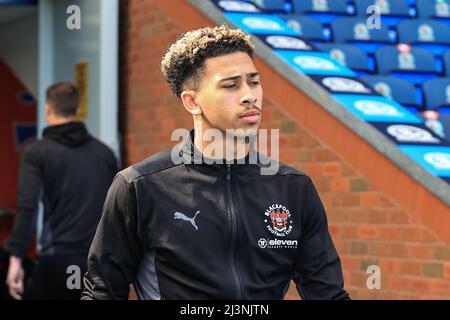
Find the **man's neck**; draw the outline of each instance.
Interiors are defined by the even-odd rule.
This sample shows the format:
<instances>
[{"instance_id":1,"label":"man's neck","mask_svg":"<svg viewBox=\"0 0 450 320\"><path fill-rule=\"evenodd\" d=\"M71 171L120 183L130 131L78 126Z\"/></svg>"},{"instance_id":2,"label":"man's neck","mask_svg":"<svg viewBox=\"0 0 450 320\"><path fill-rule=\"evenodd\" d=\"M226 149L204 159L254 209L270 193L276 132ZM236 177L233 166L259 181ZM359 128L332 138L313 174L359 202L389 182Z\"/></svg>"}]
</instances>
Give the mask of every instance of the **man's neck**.
<instances>
[{"instance_id":1,"label":"man's neck","mask_svg":"<svg viewBox=\"0 0 450 320\"><path fill-rule=\"evenodd\" d=\"M194 122L194 144L204 157L212 159L231 161L237 159L245 158L248 154L250 149L250 144L247 138L236 138L232 135L228 135L220 129L211 130L213 137L209 134L205 134L209 128L200 122L200 123ZM216 136L220 134L220 137Z\"/></svg>"},{"instance_id":2,"label":"man's neck","mask_svg":"<svg viewBox=\"0 0 450 320\"><path fill-rule=\"evenodd\" d=\"M76 117L56 117L52 119L48 119L48 125L51 126L55 126L62 125L67 123L72 122L77 120Z\"/></svg>"}]
</instances>

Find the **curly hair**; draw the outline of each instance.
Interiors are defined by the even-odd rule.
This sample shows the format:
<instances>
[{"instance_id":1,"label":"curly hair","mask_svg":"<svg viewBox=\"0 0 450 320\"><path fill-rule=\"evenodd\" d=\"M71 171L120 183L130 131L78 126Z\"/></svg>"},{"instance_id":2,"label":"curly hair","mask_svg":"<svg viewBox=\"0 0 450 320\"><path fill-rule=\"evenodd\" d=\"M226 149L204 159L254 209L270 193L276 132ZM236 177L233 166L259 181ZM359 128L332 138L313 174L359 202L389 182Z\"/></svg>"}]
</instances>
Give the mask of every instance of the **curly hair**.
<instances>
[{"instance_id":1,"label":"curly hair","mask_svg":"<svg viewBox=\"0 0 450 320\"><path fill-rule=\"evenodd\" d=\"M184 87L188 85L194 89L198 88L200 78L204 70L204 63L206 59L220 56L236 52L245 52L253 59L254 47L250 40L250 36L245 34L241 29L230 29L225 25L213 27L208 27L190 31L181 35L168 49L161 62L161 70L171 89L174 94L180 97Z\"/></svg>"}]
</instances>

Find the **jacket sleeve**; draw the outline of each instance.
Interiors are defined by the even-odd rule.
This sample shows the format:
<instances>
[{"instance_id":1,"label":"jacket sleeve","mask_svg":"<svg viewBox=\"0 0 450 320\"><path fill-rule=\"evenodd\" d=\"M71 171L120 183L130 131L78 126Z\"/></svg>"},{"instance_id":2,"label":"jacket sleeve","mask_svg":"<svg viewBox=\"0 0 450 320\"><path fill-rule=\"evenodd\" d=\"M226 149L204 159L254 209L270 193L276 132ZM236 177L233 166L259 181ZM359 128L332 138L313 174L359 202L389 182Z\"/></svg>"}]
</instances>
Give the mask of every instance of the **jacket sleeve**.
<instances>
[{"instance_id":1,"label":"jacket sleeve","mask_svg":"<svg viewBox=\"0 0 450 320\"><path fill-rule=\"evenodd\" d=\"M84 277L84 289L81 300L123 300L128 299L129 291L129 285L134 281L142 254L143 249L138 238L138 222L135 190L132 184L127 182L119 172L115 178L108 192L103 208L102 216L89 251L87 272Z\"/></svg>"},{"instance_id":2,"label":"jacket sleeve","mask_svg":"<svg viewBox=\"0 0 450 320\"><path fill-rule=\"evenodd\" d=\"M23 258L26 256L35 230L36 220L36 215L41 194L42 189L41 168L41 159L39 154L39 150L32 145L24 149L21 156L19 168L19 173L17 205L17 210L12 235L5 244L4 247L11 255Z\"/></svg>"},{"instance_id":3,"label":"jacket sleeve","mask_svg":"<svg viewBox=\"0 0 450 320\"><path fill-rule=\"evenodd\" d=\"M344 284L340 260L329 233L327 219L324 208L317 192L310 178L308 177L303 197L302 226L302 232L297 253L293 278L302 299L349 299L348 293L343 288Z\"/></svg>"}]
</instances>

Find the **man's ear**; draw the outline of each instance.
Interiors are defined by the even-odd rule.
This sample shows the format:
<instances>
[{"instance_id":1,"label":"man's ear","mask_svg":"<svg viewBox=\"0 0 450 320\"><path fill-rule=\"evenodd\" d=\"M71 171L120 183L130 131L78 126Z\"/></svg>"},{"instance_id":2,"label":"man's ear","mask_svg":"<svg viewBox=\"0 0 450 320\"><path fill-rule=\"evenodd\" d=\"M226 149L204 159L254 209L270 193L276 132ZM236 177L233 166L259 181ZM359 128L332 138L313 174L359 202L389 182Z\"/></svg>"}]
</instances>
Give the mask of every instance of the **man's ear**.
<instances>
[{"instance_id":1,"label":"man's ear","mask_svg":"<svg viewBox=\"0 0 450 320\"><path fill-rule=\"evenodd\" d=\"M48 104L50 103L45 103L45 112L46 116L50 116L52 114L52 110L50 105Z\"/></svg>"},{"instance_id":2,"label":"man's ear","mask_svg":"<svg viewBox=\"0 0 450 320\"><path fill-rule=\"evenodd\" d=\"M186 90L188 91L183 91L180 96L182 101L183 105L188 112L193 115L199 115L203 112L202 111L196 100L195 92L191 90Z\"/></svg>"}]
</instances>

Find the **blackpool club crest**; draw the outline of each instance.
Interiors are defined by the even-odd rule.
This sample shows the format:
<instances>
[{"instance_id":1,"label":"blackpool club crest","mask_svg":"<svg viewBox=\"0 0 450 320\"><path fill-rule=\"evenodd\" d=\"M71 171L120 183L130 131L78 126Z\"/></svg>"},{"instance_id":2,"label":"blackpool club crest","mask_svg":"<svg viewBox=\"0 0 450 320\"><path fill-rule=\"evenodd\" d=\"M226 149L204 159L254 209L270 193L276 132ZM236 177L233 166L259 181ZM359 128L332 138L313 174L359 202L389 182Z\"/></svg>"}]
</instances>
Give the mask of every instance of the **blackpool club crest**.
<instances>
[{"instance_id":1,"label":"blackpool club crest","mask_svg":"<svg viewBox=\"0 0 450 320\"><path fill-rule=\"evenodd\" d=\"M266 219L263 221L267 223L267 228L270 232L276 236L280 237L284 237L289 234L292 230L293 226L292 225L291 214L288 209L284 205L278 204L272 204L265 212Z\"/></svg>"}]
</instances>

